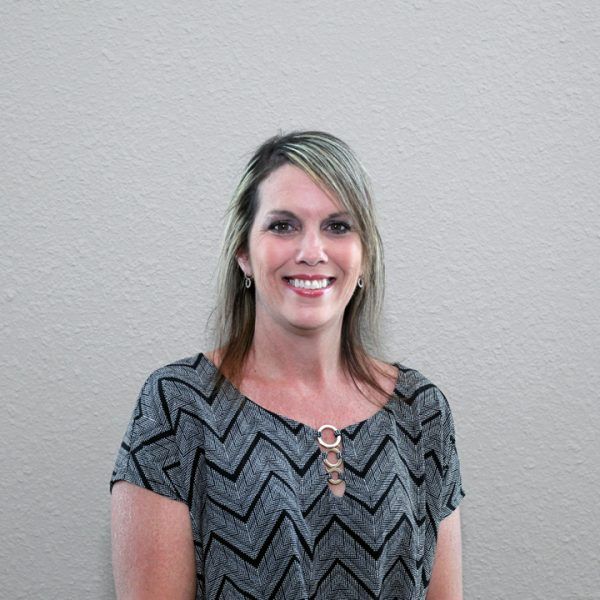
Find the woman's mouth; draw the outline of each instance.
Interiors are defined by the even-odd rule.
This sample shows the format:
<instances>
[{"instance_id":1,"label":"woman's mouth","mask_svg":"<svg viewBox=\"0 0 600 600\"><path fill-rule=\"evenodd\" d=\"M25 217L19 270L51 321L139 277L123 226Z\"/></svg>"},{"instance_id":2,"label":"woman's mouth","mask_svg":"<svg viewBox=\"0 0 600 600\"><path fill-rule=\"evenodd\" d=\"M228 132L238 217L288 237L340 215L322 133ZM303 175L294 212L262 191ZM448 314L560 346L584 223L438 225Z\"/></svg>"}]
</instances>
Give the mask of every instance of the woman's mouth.
<instances>
[{"instance_id":1,"label":"woman's mouth","mask_svg":"<svg viewBox=\"0 0 600 600\"><path fill-rule=\"evenodd\" d=\"M306 297L311 297L320 296L330 289L335 281L335 278L304 279L284 277L284 280L289 288L298 295Z\"/></svg>"}]
</instances>

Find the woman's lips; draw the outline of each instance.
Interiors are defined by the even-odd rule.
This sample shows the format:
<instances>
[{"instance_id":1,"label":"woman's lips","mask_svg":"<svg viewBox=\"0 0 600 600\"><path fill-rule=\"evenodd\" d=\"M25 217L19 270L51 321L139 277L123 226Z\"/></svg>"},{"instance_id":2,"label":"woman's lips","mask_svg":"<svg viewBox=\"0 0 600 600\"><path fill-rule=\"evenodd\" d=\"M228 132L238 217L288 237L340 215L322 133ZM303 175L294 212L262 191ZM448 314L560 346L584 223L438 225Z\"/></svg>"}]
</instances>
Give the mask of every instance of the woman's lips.
<instances>
[{"instance_id":1,"label":"woman's lips","mask_svg":"<svg viewBox=\"0 0 600 600\"><path fill-rule=\"evenodd\" d=\"M293 284L298 282L299 280L294 278L284 278L287 287L299 295L306 297L310 297L321 296L331 288L335 282L335 278L320 277L317 279L312 279L312 281L322 281L327 280L327 286L313 289L309 288L301 287ZM309 280L300 280L304 282Z\"/></svg>"}]
</instances>

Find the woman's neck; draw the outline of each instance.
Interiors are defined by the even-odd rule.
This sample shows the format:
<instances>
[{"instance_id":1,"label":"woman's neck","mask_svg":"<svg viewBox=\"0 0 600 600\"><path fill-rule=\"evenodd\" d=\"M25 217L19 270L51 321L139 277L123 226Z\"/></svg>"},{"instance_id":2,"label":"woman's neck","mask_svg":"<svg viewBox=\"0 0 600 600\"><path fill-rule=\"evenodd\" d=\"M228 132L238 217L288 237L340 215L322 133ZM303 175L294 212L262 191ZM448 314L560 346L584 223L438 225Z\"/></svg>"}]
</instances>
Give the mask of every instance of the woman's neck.
<instances>
[{"instance_id":1,"label":"woman's neck","mask_svg":"<svg viewBox=\"0 0 600 600\"><path fill-rule=\"evenodd\" d=\"M246 364L245 376L258 377L264 380L283 381L291 383L306 383L309 374L311 386L322 387L339 383L340 378L344 377L340 351L341 337L341 326L333 327L317 332L296 332L278 327L264 326L257 322L252 345Z\"/></svg>"}]
</instances>

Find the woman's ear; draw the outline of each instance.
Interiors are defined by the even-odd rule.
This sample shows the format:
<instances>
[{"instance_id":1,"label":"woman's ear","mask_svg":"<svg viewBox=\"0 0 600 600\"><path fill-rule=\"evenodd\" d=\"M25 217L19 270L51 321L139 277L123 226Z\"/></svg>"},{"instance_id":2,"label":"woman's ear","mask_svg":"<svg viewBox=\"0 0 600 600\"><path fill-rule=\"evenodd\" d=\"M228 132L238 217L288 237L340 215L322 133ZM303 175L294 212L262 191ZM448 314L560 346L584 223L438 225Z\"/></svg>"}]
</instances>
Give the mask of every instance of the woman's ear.
<instances>
[{"instance_id":1,"label":"woman's ear","mask_svg":"<svg viewBox=\"0 0 600 600\"><path fill-rule=\"evenodd\" d=\"M236 255L236 259L240 267L246 276L252 276L252 272L248 255L247 251L239 250Z\"/></svg>"}]
</instances>

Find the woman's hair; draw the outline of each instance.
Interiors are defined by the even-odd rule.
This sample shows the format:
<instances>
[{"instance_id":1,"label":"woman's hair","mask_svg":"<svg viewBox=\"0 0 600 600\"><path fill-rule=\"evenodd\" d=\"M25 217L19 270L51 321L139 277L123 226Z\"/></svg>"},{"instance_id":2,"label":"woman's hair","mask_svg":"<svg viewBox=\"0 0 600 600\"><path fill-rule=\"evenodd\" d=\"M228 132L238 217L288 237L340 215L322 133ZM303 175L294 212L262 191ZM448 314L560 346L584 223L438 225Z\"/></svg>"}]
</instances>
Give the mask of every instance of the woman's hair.
<instances>
[{"instance_id":1,"label":"woman's hair","mask_svg":"<svg viewBox=\"0 0 600 600\"><path fill-rule=\"evenodd\" d=\"M368 356L379 351L379 320L384 294L384 271L382 242L376 225L370 186L366 172L348 145L332 135L317 131L299 131L270 138L259 147L250 160L230 201L218 270L215 343L220 357L217 385L227 377L235 386L238 382L253 339L255 320L255 302L254 287L244 287L244 274L238 264L237 256L240 251L246 251L250 232L260 201L259 186L271 173L284 164L291 164L301 169L319 186L334 197L350 215L362 242L364 287L356 289L345 310L341 335L341 355L343 366L354 381L359 381L385 395L373 371L381 372Z\"/></svg>"}]
</instances>

